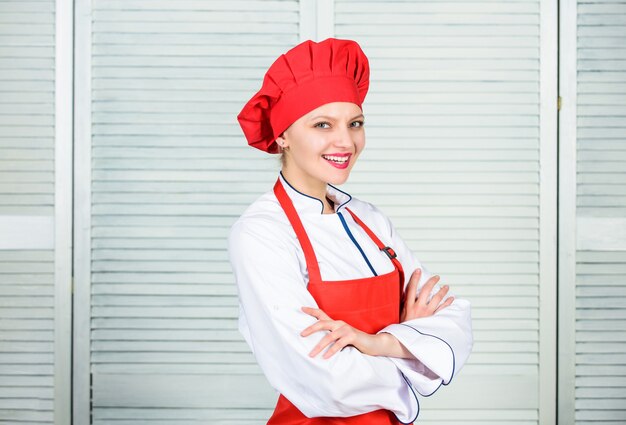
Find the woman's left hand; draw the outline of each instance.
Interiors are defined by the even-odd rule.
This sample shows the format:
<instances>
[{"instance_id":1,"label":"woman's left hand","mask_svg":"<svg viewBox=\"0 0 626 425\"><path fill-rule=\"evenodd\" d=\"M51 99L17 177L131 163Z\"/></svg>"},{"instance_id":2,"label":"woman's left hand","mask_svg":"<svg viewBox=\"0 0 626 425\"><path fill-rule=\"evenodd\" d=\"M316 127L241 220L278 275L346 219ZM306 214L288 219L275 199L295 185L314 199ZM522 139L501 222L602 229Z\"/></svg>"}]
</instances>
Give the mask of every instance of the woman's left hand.
<instances>
[{"instance_id":1,"label":"woman's left hand","mask_svg":"<svg viewBox=\"0 0 626 425\"><path fill-rule=\"evenodd\" d=\"M330 331L327 335L323 337L310 353L310 357L314 357L318 354L326 347L332 344L324 354L322 358L327 359L342 349L350 344L365 354L370 354L374 355L374 347L378 339L378 335L372 335L359 330L340 320L333 320L322 310L318 308L302 307L302 311L318 319L318 321L301 332L301 336L305 337L319 331Z\"/></svg>"}]
</instances>

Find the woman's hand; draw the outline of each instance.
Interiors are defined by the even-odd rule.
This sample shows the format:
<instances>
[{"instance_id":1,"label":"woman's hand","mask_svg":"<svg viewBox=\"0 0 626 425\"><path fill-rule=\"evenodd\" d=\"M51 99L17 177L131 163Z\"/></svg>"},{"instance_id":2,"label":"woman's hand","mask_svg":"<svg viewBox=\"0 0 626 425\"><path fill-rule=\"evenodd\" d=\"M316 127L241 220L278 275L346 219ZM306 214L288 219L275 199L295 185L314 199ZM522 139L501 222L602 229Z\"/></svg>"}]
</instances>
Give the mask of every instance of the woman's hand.
<instances>
[{"instance_id":1,"label":"woman's hand","mask_svg":"<svg viewBox=\"0 0 626 425\"><path fill-rule=\"evenodd\" d=\"M451 297L442 302L449 289L446 284L430 298L433 288L440 279L438 275L431 277L420 290L419 296L416 297L417 289L421 274L421 269L417 268L413 273L407 286L401 316L402 322L422 317L427 317L432 315L452 304L455 298Z\"/></svg>"},{"instance_id":2,"label":"woman's hand","mask_svg":"<svg viewBox=\"0 0 626 425\"><path fill-rule=\"evenodd\" d=\"M322 351L327 346L331 345L322 358L327 359L348 345L352 345L362 353L373 356L386 356L400 358L415 358L411 352L399 342L395 336L384 332L373 335L359 330L340 320L332 320L322 309L307 307L301 307L304 312L318 319L318 321L301 332L301 336L305 337L315 332L325 330L329 332L314 348L309 355L314 357Z\"/></svg>"},{"instance_id":3,"label":"woman's hand","mask_svg":"<svg viewBox=\"0 0 626 425\"><path fill-rule=\"evenodd\" d=\"M318 321L301 332L301 336L305 337L319 331L330 331L327 335L323 337L310 353L310 357L314 357L318 354L326 347L331 345L324 354L322 358L327 359L348 345L352 345L360 351L366 354L376 355L376 347L380 340L379 335L372 335L355 328L340 320L333 320L322 310L318 308L302 307L302 311L318 319Z\"/></svg>"}]
</instances>

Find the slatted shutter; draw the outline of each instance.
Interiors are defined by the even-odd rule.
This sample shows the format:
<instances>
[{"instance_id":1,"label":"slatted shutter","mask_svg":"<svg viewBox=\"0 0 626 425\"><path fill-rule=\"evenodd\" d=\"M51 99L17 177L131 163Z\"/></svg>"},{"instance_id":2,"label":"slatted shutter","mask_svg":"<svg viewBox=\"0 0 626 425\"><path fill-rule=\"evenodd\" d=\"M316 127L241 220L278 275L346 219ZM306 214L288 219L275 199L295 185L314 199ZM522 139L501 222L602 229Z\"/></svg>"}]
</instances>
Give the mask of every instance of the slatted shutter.
<instances>
[{"instance_id":1,"label":"slatted shutter","mask_svg":"<svg viewBox=\"0 0 626 425\"><path fill-rule=\"evenodd\" d=\"M456 293L472 301L475 344L471 359L454 383L421 402L422 412L417 422L443 424L538 423L542 415L550 414L552 396L544 409L539 397L551 394L549 388L541 388L541 379L553 380L553 368L540 366L540 356L546 353L554 357L554 349L540 346L540 332L553 333L553 321L540 321L540 281L554 289L555 282L540 274L542 261L540 228L541 162L540 126L541 32L540 2L534 1L498 2L353 1L335 0L335 36L358 39L371 60L371 89L365 104L367 146L346 187L349 192L374 203L389 215L400 233L429 269L440 274ZM555 144L546 139L545 149Z\"/></svg>"},{"instance_id":2,"label":"slatted shutter","mask_svg":"<svg viewBox=\"0 0 626 425\"><path fill-rule=\"evenodd\" d=\"M71 179L66 182L67 172L58 173L58 167L71 167L70 157L62 155L72 139L56 139L58 128L68 129L71 121L71 109L61 116L55 114L57 87L56 66L66 63L56 55L65 48L54 49L57 13L55 1L45 0L36 2L0 1L0 423L47 424L68 420L70 402L69 391L70 320L70 251L57 252L59 245L69 241L71 217L69 207L71 200ZM71 67L60 70L68 73L71 81Z\"/></svg>"},{"instance_id":3,"label":"slatted shutter","mask_svg":"<svg viewBox=\"0 0 626 425\"><path fill-rule=\"evenodd\" d=\"M30 422L53 423L54 357L54 251L52 245L52 230L54 205L54 1L26 3L16 1L0 3L0 225L2 233L0 242L0 422ZM30 224L34 224L44 234L41 238L28 234Z\"/></svg>"},{"instance_id":4,"label":"slatted shutter","mask_svg":"<svg viewBox=\"0 0 626 425\"><path fill-rule=\"evenodd\" d=\"M577 58L576 193L577 241L576 245L575 314L575 325L575 424L613 424L626 422L626 166L626 5L622 2L594 2L578 2L576 49Z\"/></svg>"},{"instance_id":5,"label":"slatted shutter","mask_svg":"<svg viewBox=\"0 0 626 425\"><path fill-rule=\"evenodd\" d=\"M236 329L236 295L224 247L229 226L250 202L270 187L279 167L276 159L247 148L234 118L245 101L259 86L265 69L277 55L298 42L300 36L322 39L329 35L358 39L372 60L372 87L366 105L369 144L346 190L384 209L422 260L474 303L476 351L455 383L423 403L422 422L537 423L543 413L540 395L551 391L539 385L549 371L540 367L540 357L550 350L539 345L542 332L549 335L553 321L541 320L540 300L542 276L540 176L547 164L541 162L541 3L529 1L477 3L306 1L195 1L177 2L133 0L97 2L80 6L77 56L85 80L78 86L77 123L89 123L86 133L78 136L77 145L89 144L90 151L76 160L93 165L87 174L91 192L77 201L89 214L79 225L90 229L88 271L77 280L77 299L89 303L89 320L76 327L87 330L87 338L78 338L78 371L86 366L91 379L76 386L78 405L92 404L93 423L130 422L266 423L275 397ZM318 14L311 23L301 16L303 9ZM87 356L79 350L87 342Z\"/></svg>"},{"instance_id":6,"label":"slatted shutter","mask_svg":"<svg viewBox=\"0 0 626 425\"><path fill-rule=\"evenodd\" d=\"M80 111L90 110L90 136L84 143L91 143L90 275L80 282L82 292L88 286L91 309L88 362L91 376L93 423L161 423L262 424L268 416L275 397L238 330L236 289L225 249L229 226L255 198L270 187L280 167L277 160L247 147L235 117L249 96L260 86L264 72L275 56L299 42L299 6L298 1L94 1L78 15L87 21L91 43L77 55L87 54L90 90ZM88 404L88 388L82 387L81 401Z\"/></svg>"}]
</instances>

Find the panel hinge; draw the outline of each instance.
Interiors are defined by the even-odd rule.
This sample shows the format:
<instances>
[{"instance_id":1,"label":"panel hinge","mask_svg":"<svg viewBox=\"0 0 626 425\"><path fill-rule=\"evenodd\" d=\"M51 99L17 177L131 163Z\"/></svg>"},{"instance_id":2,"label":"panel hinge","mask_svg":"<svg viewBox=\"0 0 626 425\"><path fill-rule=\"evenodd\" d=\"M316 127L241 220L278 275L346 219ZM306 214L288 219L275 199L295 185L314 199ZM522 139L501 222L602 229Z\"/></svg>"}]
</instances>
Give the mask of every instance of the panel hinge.
<instances>
[{"instance_id":1,"label":"panel hinge","mask_svg":"<svg viewBox=\"0 0 626 425\"><path fill-rule=\"evenodd\" d=\"M560 96L558 96L557 101L557 110L560 111L562 106L562 97Z\"/></svg>"}]
</instances>

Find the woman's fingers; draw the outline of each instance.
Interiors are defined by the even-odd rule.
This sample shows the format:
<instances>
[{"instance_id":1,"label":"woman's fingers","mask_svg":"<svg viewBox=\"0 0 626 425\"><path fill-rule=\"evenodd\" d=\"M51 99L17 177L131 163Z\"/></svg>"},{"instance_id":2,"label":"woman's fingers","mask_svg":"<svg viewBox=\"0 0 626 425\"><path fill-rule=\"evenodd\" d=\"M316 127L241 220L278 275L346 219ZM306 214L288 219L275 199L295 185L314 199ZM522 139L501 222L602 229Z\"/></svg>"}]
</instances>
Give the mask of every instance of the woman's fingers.
<instances>
[{"instance_id":1,"label":"woman's fingers","mask_svg":"<svg viewBox=\"0 0 626 425\"><path fill-rule=\"evenodd\" d=\"M315 332L326 330L332 330L333 325L333 321L321 320L323 321L318 321L312 325L311 325L305 329L301 332L301 336L305 337Z\"/></svg>"},{"instance_id":2,"label":"woman's fingers","mask_svg":"<svg viewBox=\"0 0 626 425\"><path fill-rule=\"evenodd\" d=\"M309 354L312 358L316 355L335 340L341 336L337 333L333 332L334 331L341 327L341 322L337 321L327 320L319 321L308 327L301 332L301 336L305 337L319 331L329 331L329 333L322 338Z\"/></svg>"},{"instance_id":3,"label":"woman's fingers","mask_svg":"<svg viewBox=\"0 0 626 425\"><path fill-rule=\"evenodd\" d=\"M448 293L449 289L448 285L444 285L441 289L438 290L436 294L432 296L432 297L428 303L428 305L432 310L434 312L441 302L447 293Z\"/></svg>"},{"instance_id":4,"label":"woman's fingers","mask_svg":"<svg viewBox=\"0 0 626 425\"><path fill-rule=\"evenodd\" d=\"M332 346L324 353L324 358L328 358L350 343L350 333L351 327L347 326L345 322L332 320L324 311L318 308L308 307L302 307L302 311L318 319L319 320L302 331L300 335L305 337L319 331L330 331L320 340L309 354L313 358L330 345Z\"/></svg>"},{"instance_id":5,"label":"woman's fingers","mask_svg":"<svg viewBox=\"0 0 626 425\"><path fill-rule=\"evenodd\" d=\"M301 308L303 312L312 316L318 319L319 320L331 320L331 318L322 310L318 308L308 307L307 308L306 306Z\"/></svg>"},{"instance_id":6,"label":"woman's fingers","mask_svg":"<svg viewBox=\"0 0 626 425\"><path fill-rule=\"evenodd\" d=\"M408 283L407 287L404 292L401 301L401 317L403 322L413 309L416 302L416 296L418 284L421 276L421 269L417 268L412 274Z\"/></svg>"},{"instance_id":7,"label":"woman's fingers","mask_svg":"<svg viewBox=\"0 0 626 425\"><path fill-rule=\"evenodd\" d=\"M330 346L324 354L323 358L327 359L340 350L354 341L355 335L353 328L341 321L325 321L322 326L320 326L318 330L327 330L331 331L320 340L309 354L311 358L314 357L327 347ZM302 335L306 336L303 331Z\"/></svg>"},{"instance_id":8,"label":"woman's fingers","mask_svg":"<svg viewBox=\"0 0 626 425\"><path fill-rule=\"evenodd\" d=\"M451 305L454 301L454 297L450 296L452 297L447 298L435 311L435 313Z\"/></svg>"},{"instance_id":9,"label":"woman's fingers","mask_svg":"<svg viewBox=\"0 0 626 425\"><path fill-rule=\"evenodd\" d=\"M335 323L324 311L318 308L308 307L305 306L300 309L304 312L318 319L318 321L312 325L308 327L301 332L301 336L305 337L315 332L323 330L332 330L333 323Z\"/></svg>"},{"instance_id":10,"label":"woman's fingers","mask_svg":"<svg viewBox=\"0 0 626 425\"><path fill-rule=\"evenodd\" d=\"M347 346L353 344L355 338L355 334L354 329L347 325L341 327L334 331L333 331L326 336L331 338L331 342L332 344L324 354L322 358L327 359Z\"/></svg>"},{"instance_id":11,"label":"woman's fingers","mask_svg":"<svg viewBox=\"0 0 626 425\"><path fill-rule=\"evenodd\" d=\"M336 340L341 337L339 334L331 331L324 337L318 343L309 354L310 357L314 357L322 351L326 347L330 344L335 343L333 346L336 345Z\"/></svg>"},{"instance_id":12,"label":"woman's fingers","mask_svg":"<svg viewBox=\"0 0 626 425\"><path fill-rule=\"evenodd\" d=\"M418 284L421 276L421 269L417 268L411 276L409 283L407 287L406 292L405 307L409 308L415 303Z\"/></svg>"},{"instance_id":13,"label":"woman's fingers","mask_svg":"<svg viewBox=\"0 0 626 425\"><path fill-rule=\"evenodd\" d=\"M426 317L431 316L442 309L447 307L453 303L454 299L452 296L445 299L449 291L449 286L445 285L435 292L435 286L440 280L440 275L434 275L420 288L416 299L412 305L409 305L409 297L413 299L414 295L409 295L409 291L415 290L411 286L407 287L407 301L402 309L401 320L404 321L422 317ZM415 285L420 277L414 274L411 278L410 285L416 276Z\"/></svg>"},{"instance_id":14,"label":"woman's fingers","mask_svg":"<svg viewBox=\"0 0 626 425\"><path fill-rule=\"evenodd\" d=\"M346 346L351 344L351 343L348 338L344 337L336 340L328 349L324 354L322 358L327 359L342 349Z\"/></svg>"},{"instance_id":15,"label":"woman's fingers","mask_svg":"<svg viewBox=\"0 0 626 425\"><path fill-rule=\"evenodd\" d=\"M439 275L434 275L436 276L431 277L422 288L418 296L417 303L423 306L427 306L429 297L433 290L435 285L440 279Z\"/></svg>"}]
</instances>

